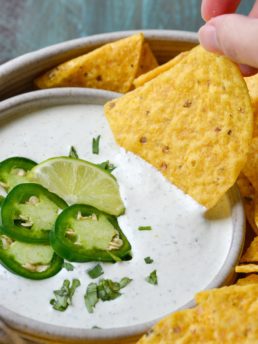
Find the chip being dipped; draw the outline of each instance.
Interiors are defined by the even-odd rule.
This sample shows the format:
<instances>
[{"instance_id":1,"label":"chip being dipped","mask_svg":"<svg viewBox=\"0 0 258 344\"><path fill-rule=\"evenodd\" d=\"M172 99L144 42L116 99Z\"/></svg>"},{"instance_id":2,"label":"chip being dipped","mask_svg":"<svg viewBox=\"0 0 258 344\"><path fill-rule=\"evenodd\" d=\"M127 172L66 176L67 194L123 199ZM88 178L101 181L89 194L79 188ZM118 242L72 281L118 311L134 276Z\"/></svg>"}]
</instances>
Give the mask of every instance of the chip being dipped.
<instances>
[{"instance_id":1,"label":"chip being dipped","mask_svg":"<svg viewBox=\"0 0 258 344\"><path fill-rule=\"evenodd\" d=\"M118 144L140 156L161 171L170 181L205 207L210 208L214 206L222 196L235 182L246 161L247 155L251 141L253 128L253 113L250 99L246 85L236 65L225 57L207 52L199 46L193 50L175 66L139 88L118 99L113 100L105 105L105 113Z\"/></svg>"}]
</instances>

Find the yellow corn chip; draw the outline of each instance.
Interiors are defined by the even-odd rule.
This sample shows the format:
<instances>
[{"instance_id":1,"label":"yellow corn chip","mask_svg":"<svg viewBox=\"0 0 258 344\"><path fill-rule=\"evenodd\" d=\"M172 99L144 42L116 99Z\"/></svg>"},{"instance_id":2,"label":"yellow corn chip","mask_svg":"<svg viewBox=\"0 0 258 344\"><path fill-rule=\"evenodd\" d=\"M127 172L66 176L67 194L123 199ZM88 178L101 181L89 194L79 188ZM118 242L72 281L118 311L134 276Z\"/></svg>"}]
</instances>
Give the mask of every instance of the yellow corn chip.
<instances>
[{"instance_id":1,"label":"yellow corn chip","mask_svg":"<svg viewBox=\"0 0 258 344\"><path fill-rule=\"evenodd\" d=\"M130 90L133 82L139 69L139 65L142 53L144 39L143 34L137 34L105 45L87 54L78 57L64 63L52 69L35 80L36 87L45 88L71 86L85 87L103 89L124 93Z\"/></svg>"},{"instance_id":2,"label":"yellow corn chip","mask_svg":"<svg viewBox=\"0 0 258 344\"><path fill-rule=\"evenodd\" d=\"M239 278L236 284L241 286L253 284L258 284L258 275L254 274L252 274L240 279Z\"/></svg>"},{"instance_id":3,"label":"yellow corn chip","mask_svg":"<svg viewBox=\"0 0 258 344\"><path fill-rule=\"evenodd\" d=\"M255 75L250 77L245 78L245 79L248 89L250 95L254 110L254 129L253 136L258 136L258 74Z\"/></svg>"},{"instance_id":4,"label":"yellow corn chip","mask_svg":"<svg viewBox=\"0 0 258 344\"><path fill-rule=\"evenodd\" d=\"M141 75L150 71L157 67L158 67L158 63L148 43L146 42L144 42L142 50L141 59L140 57L139 67L136 76L136 78Z\"/></svg>"},{"instance_id":5,"label":"yellow corn chip","mask_svg":"<svg viewBox=\"0 0 258 344\"><path fill-rule=\"evenodd\" d=\"M252 185L242 172L238 177L237 182L238 186L242 197L245 211L245 214L247 218L248 222L256 234L258 234L258 228L255 221L255 204L256 204L255 200L258 196L255 196L255 191ZM257 224L258 222L258 208L257 210Z\"/></svg>"},{"instance_id":6,"label":"yellow corn chip","mask_svg":"<svg viewBox=\"0 0 258 344\"><path fill-rule=\"evenodd\" d=\"M245 166L244 167L243 172L245 175L249 180L253 186L257 193L258 191L258 172L257 174L258 168L258 137L252 139L251 145L247 158L247 162Z\"/></svg>"},{"instance_id":7,"label":"yellow corn chip","mask_svg":"<svg viewBox=\"0 0 258 344\"><path fill-rule=\"evenodd\" d=\"M250 245L247 249L245 253L242 257L240 261L242 263L253 263L253 262L257 263L258 261L258 236L256 237L255 237L253 241L252 241Z\"/></svg>"},{"instance_id":8,"label":"yellow corn chip","mask_svg":"<svg viewBox=\"0 0 258 344\"><path fill-rule=\"evenodd\" d=\"M258 343L258 284L251 284L243 286L236 285L205 291L197 294L196 299L197 305L194 309L179 311L161 320L144 336L139 340L137 344L149 344L190 343L194 344L215 343L219 344L246 343Z\"/></svg>"},{"instance_id":9,"label":"yellow corn chip","mask_svg":"<svg viewBox=\"0 0 258 344\"><path fill-rule=\"evenodd\" d=\"M145 74L143 74L136 78L133 83L136 88L141 86L145 84L147 82L153 79L159 75L165 72L173 67L178 63L186 56L187 56L188 52L182 52L174 58L166 63L156 68Z\"/></svg>"},{"instance_id":10,"label":"yellow corn chip","mask_svg":"<svg viewBox=\"0 0 258 344\"><path fill-rule=\"evenodd\" d=\"M246 157L251 142L253 127L253 114L250 100L245 83L237 67L226 57L207 52L199 46L191 51L180 63L139 88L120 98L113 100L105 105L105 113L117 142L126 149L137 154L152 164L158 169L174 184L207 208L211 208L235 182L246 161Z\"/></svg>"},{"instance_id":11,"label":"yellow corn chip","mask_svg":"<svg viewBox=\"0 0 258 344\"><path fill-rule=\"evenodd\" d=\"M244 264L240 265L237 265L235 268L235 272L238 273L254 273L258 272L258 264Z\"/></svg>"}]
</instances>

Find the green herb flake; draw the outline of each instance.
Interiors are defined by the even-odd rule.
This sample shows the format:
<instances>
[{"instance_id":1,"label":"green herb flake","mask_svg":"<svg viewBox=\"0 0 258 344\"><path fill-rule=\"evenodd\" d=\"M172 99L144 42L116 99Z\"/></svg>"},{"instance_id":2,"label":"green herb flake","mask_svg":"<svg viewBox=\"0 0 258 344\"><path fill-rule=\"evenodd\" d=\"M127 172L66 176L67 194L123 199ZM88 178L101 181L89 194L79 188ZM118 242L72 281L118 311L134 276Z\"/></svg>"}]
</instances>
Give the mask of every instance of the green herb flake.
<instances>
[{"instance_id":1,"label":"green herb flake","mask_svg":"<svg viewBox=\"0 0 258 344\"><path fill-rule=\"evenodd\" d=\"M95 279L102 275L103 273L104 275L104 272L100 264L98 264L92 268L88 270L87 271L88 274L90 278Z\"/></svg>"},{"instance_id":2,"label":"green herb flake","mask_svg":"<svg viewBox=\"0 0 258 344\"><path fill-rule=\"evenodd\" d=\"M98 166L106 171L110 173L117 167L108 161L110 160L108 160L101 163L96 165Z\"/></svg>"},{"instance_id":3,"label":"green herb flake","mask_svg":"<svg viewBox=\"0 0 258 344\"><path fill-rule=\"evenodd\" d=\"M144 260L146 264L152 264L154 261L151 257L147 256L149 257L145 257Z\"/></svg>"},{"instance_id":4,"label":"green herb flake","mask_svg":"<svg viewBox=\"0 0 258 344\"><path fill-rule=\"evenodd\" d=\"M86 307L89 313L93 313L95 305L96 305L99 300L97 292L97 284L95 283L90 283L87 288L86 292L84 296L84 299Z\"/></svg>"},{"instance_id":5,"label":"green herb flake","mask_svg":"<svg viewBox=\"0 0 258 344\"><path fill-rule=\"evenodd\" d=\"M68 262L64 262L62 267L66 269L68 271L73 271L74 270L74 266L70 263Z\"/></svg>"},{"instance_id":6,"label":"green herb flake","mask_svg":"<svg viewBox=\"0 0 258 344\"><path fill-rule=\"evenodd\" d=\"M156 270L153 270L150 274L150 275L146 277L146 281L151 284L153 285L157 285L158 283L158 279Z\"/></svg>"},{"instance_id":7,"label":"green herb flake","mask_svg":"<svg viewBox=\"0 0 258 344\"><path fill-rule=\"evenodd\" d=\"M98 134L97 138L93 138L92 143L92 153L95 154L99 154L99 143L101 136L99 135Z\"/></svg>"},{"instance_id":8,"label":"green herb flake","mask_svg":"<svg viewBox=\"0 0 258 344\"><path fill-rule=\"evenodd\" d=\"M90 283L87 288L86 293L84 296L85 304L87 309L89 313L93 313L94 308L97 303L99 300L106 301L110 301L115 299L121 296L120 290L128 285L128 284L133 280L127 277L125 277L120 280L120 282L115 282L109 279L101 279L98 284L94 283Z\"/></svg>"},{"instance_id":9,"label":"green herb flake","mask_svg":"<svg viewBox=\"0 0 258 344\"><path fill-rule=\"evenodd\" d=\"M138 229L139 231L152 230L152 227L150 226L139 226Z\"/></svg>"},{"instance_id":10,"label":"green herb flake","mask_svg":"<svg viewBox=\"0 0 258 344\"><path fill-rule=\"evenodd\" d=\"M69 155L70 158L79 159L78 153L77 152L74 146L71 146L70 150Z\"/></svg>"},{"instance_id":11,"label":"green herb flake","mask_svg":"<svg viewBox=\"0 0 258 344\"><path fill-rule=\"evenodd\" d=\"M73 278L72 283L70 288L70 281L68 280L64 280L63 284L61 288L62 289L56 290L54 291L55 299L51 299L50 302L54 309L60 311L65 311L72 302L72 298L74 294L76 289L80 286L80 282L78 279L74 279Z\"/></svg>"}]
</instances>

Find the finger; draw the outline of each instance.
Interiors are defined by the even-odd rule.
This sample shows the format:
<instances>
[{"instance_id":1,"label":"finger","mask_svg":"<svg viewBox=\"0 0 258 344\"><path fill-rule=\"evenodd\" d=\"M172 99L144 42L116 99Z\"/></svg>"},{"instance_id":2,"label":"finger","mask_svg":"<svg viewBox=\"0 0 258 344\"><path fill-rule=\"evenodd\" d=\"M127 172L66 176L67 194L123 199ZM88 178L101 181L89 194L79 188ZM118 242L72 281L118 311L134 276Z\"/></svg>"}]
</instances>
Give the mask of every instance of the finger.
<instances>
[{"instance_id":1,"label":"finger","mask_svg":"<svg viewBox=\"0 0 258 344\"><path fill-rule=\"evenodd\" d=\"M235 12L241 0L203 0L202 2L201 9L201 13L204 20L207 21L214 17L224 14L233 13Z\"/></svg>"},{"instance_id":2,"label":"finger","mask_svg":"<svg viewBox=\"0 0 258 344\"><path fill-rule=\"evenodd\" d=\"M240 64L239 63L239 67L241 71L241 72L245 77L253 75L257 73L258 71L257 69L246 65Z\"/></svg>"},{"instance_id":3,"label":"finger","mask_svg":"<svg viewBox=\"0 0 258 344\"><path fill-rule=\"evenodd\" d=\"M251 18L236 14L227 14L212 19L199 30L199 37L201 45L205 48L210 51L221 53L229 57L234 61L238 63L247 65L258 69L258 19L254 18Z\"/></svg>"}]
</instances>

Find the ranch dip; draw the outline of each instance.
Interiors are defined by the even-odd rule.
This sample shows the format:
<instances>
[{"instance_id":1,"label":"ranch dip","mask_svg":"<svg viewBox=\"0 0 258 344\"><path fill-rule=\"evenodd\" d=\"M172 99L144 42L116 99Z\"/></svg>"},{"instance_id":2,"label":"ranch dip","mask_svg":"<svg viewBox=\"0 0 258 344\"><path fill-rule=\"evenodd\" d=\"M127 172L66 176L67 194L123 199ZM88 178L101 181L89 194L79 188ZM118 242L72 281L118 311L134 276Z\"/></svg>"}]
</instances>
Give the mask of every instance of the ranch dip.
<instances>
[{"instance_id":1,"label":"ranch dip","mask_svg":"<svg viewBox=\"0 0 258 344\"><path fill-rule=\"evenodd\" d=\"M123 295L115 300L106 302L98 301L93 314L89 314L84 304L83 296L89 283L93 281L85 272L97 263L72 263L75 267L74 271L69 272L64 269L56 276L42 281L33 281L17 276L0 266L0 281L1 305L23 316L54 325L61 325L76 328L91 328L95 326L102 328L110 328L134 325L160 318L191 301L195 293L205 288L219 272L227 256L232 238L233 227L229 201L226 195L213 210L206 213L205 209L166 180L161 173L140 158L122 149L116 144L103 112L103 107L99 105L65 105L38 110L25 115L20 115L0 124L1 160L14 156L23 156L39 162L51 157L68 155L71 144L75 147L80 158L96 163L108 160L117 167L113 172L119 184L122 198L127 212L118 219L121 228L132 245L133 260L114 264L101 263L105 274L100 277L118 281L124 277L133 278L132 282L121 291ZM64 279L71 279L78 278L81 283L74 296L72 304L64 313L53 310L49 302L53 295L53 291L61 288ZM91 153L92 138L101 135L99 156ZM153 270L157 271L158 285L151 285L144 280ZM151 226L153 230L139 231L138 226ZM144 258L149 256L155 261L151 264L146 264Z\"/></svg>"}]
</instances>

